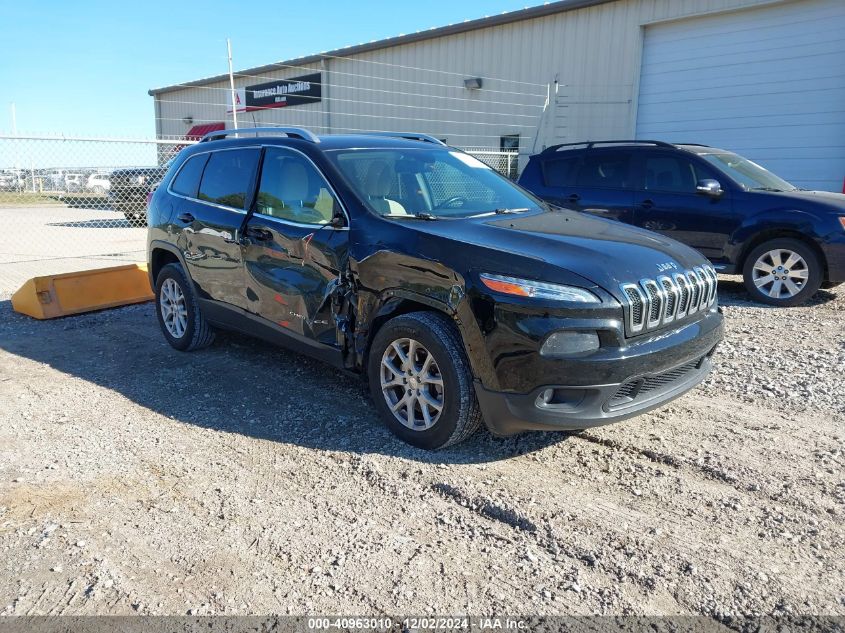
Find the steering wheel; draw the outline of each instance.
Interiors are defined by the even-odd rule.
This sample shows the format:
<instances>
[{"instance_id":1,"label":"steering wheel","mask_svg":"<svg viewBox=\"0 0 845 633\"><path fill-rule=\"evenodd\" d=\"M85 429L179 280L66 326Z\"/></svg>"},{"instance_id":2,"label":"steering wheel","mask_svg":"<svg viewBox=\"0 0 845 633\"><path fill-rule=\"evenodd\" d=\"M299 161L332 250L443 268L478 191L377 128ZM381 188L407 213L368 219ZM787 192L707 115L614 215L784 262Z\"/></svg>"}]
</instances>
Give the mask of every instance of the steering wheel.
<instances>
[{"instance_id":1,"label":"steering wheel","mask_svg":"<svg viewBox=\"0 0 845 633\"><path fill-rule=\"evenodd\" d=\"M459 206L463 206L467 202L467 198L462 196L453 196L433 207L433 209L438 209L447 208L451 207L457 203L460 202Z\"/></svg>"}]
</instances>

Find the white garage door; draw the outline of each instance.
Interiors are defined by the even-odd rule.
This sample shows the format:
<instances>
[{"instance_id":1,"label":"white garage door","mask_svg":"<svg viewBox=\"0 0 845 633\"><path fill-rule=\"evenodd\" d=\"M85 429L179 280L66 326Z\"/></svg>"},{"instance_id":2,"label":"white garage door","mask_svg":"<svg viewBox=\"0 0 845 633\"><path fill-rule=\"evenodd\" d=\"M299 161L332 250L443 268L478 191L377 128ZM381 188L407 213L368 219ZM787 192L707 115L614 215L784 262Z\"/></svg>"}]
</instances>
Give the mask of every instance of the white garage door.
<instances>
[{"instance_id":1,"label":"white garage door","mask_svg":"<svg viewBox=\"0 0 845 633\"><path fill-rule=\"evenodd\" d=\"M637 137L680 142L695 142L729 149L753 159L799 187L841 192L845 178L845 0L800 0L766 7L646 27L637 116Z\"/></svg>"}]
</instances>

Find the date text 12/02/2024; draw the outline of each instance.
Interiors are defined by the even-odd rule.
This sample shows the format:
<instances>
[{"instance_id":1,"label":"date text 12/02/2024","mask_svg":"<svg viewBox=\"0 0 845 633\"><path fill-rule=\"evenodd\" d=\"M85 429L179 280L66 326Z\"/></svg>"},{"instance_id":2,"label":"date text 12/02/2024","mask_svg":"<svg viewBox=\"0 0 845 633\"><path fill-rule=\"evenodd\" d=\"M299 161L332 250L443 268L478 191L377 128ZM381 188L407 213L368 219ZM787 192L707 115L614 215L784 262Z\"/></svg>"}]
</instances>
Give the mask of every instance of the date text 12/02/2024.
<instances>
[{"instance_id":1,"label":"date text 12/02/2024","mask_svg":"<svg viewBox=\"0 0 845 633\"><path fill-rule=\"evenodd\" d=\"M417 631L458 630L524 630L527 626L526 622L516 618L484 617L472 618L463 616L459 617L423 617L390 618L386 617L366 617L308 618L308 628L314 630L329 630L333 629L383 631L391 630L394 624L400 624L403 630Z\"/></svg>"}]
</instances>

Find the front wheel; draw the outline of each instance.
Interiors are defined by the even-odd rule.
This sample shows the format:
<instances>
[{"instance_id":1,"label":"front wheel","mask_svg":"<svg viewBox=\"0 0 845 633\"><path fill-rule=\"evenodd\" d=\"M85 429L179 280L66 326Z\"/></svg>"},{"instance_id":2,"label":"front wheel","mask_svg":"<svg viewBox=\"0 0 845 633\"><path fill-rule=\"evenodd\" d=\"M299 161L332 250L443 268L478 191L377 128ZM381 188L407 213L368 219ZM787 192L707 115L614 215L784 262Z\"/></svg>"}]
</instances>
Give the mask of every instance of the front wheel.
<instances>
[{"instance_id":1,"label":"front wheel","mask_svg":"<svg viewBox=\"0 0 845 633\"><path fill-rule=\"evenodd\" d=\"M814 295L820 287L823 279L823 273L821 261L813 249L802 241L790 238L777 238L759 245L748 255L743 269L744 283L753 299L770 305L787 307L801 304Z\"/></svg>"},{"instance_id":2,"label":"front wheel","mask_svg":"<svg viewBox=\"0 0 845 633\"><path fill-rule=\"evenodd\" d=\"M444 315L432 312L414 312L391 319L376 334L369 353L368 374L372 397L388 429L405 442L420 448L434 450L458 443L470 437L480 426L481 414L474 390L472 375L460 336L453 322Z\"/></svg>"}]
</instances>

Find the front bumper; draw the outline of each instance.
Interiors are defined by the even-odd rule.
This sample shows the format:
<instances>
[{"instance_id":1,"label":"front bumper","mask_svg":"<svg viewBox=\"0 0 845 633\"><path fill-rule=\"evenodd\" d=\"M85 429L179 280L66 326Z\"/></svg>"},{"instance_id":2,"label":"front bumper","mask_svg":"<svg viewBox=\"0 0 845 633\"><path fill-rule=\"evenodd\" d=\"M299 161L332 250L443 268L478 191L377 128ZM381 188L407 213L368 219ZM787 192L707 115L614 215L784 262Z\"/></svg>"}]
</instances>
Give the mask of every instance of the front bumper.
<instances>
[{"instance_id":1,"label":"front bumper","mask_svg":"<svg viewBox=\"0 0 845 633\"><path fill-rule=\"evenodd\" d=\"M577 430L617 422L652 410L682 395L704 380L711 370L711 356L723 337L724 327L721 312L714 311L705 318L668 333L664 332L625 348L620 348L614 363L605 354L593 368L588 358L577 359L575 363L583 375L594 375L599 371L609 379L599 384L542 384L525 393L516 393L488 390L479 382L475 383L476 394L487 426L495 435L509 435L528 430ZM572 361L558 360L562 365Z\"/></svg>"},{"instance_id":2,"label":"front bumper","mask_svg":"<svg viewBox=\"0 0 845 633\"><path fill-rule=\"evenodd\" d=\"M834 283L845 282L845 234L842 234L822 246L827 264L827 281Z\"/></svg>"}]
</instances>

